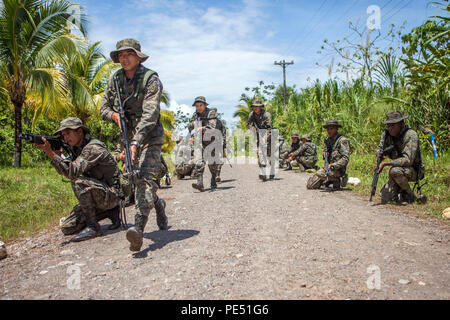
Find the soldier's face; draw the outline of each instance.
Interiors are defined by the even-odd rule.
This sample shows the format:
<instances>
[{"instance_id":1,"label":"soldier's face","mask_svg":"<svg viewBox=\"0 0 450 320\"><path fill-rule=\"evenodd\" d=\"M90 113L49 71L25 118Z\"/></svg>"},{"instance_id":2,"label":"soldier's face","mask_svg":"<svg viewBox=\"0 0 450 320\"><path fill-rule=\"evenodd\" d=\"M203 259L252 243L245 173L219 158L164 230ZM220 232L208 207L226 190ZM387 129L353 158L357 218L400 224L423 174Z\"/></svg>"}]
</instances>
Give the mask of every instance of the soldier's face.
<instances>
[{"instance_id":1,"label":"soldier's face","mask_svg":"<svg viewBox=\"0 0 450 320\"><path fill-rule=\"evenodd\" d=\"M293 143L298 143L299 139L295 137L293 138L292 139Z\"/></svg>"},{"instance_id":2,"label":"soldier's face","mask_svg":"<svg viewBox=\"0 0 450 320\"><path fill-rule=\"evenodd\" d=\"M261 113L262 107L253 107L253 111L258 115Z\"/></svg>"},{"instance_id":3,"label":"soldier's face","mask_svg":"<svg viewBox=\"0 0 450 320\"><path fill-rule=\"evenodd\" d=\"M204 112L206 108L206 104L202 102L196 102L195 105L196 111L201 114L202 113Z\"/></svg>"},{"instance_id":4,"label":"soldier's face","mask_svg":"<svg viewBox=\"0 0 450 320\"><path fill-rule=\"evenodd\" d=\"M64 140L69 146L73 147L75 146L80 147L82 143L84 136L84 132L82 128L79 128L75 130L73 129L64 129L61 133Z\"/></svg>"},{"instance_id":5,"label":"soldier's face","mask_svg":"<svg viewBox=\"0 0 450 320\"><path fill-rule=\"evenodd\" d=\"M120 63L125 71L128 71L136 69L141 61L141 60L134 51L130 49L131 50L125 50L118 53L118 58Z\"/></svg>"},{"instance_id":6,"label":"soldier's face","mask_svg":"<svg viewBox=\"0 0 450 320\"><path fill-rule=\"evenodd\" d=\"M394 137L397 137L400 133L403 127L403 123L396 123L394 124L388 124L388 130L390 135Z\"/></svg>"},{"instance_id":7,"label":"soldier's face","mask_svg":"<svg viewBox=\"0 0 450 320\"><path fill-rule=\"evenodd\" d=\"M301 140L303 144L307 142L307 140L305 139L303 139Z\"/></svg>"},{"instance_id":8,"label":"soldier's face","mask_svg":"<svg viewBox=\"0 0 450 320\"><path fill-rule=\"evenodd\" d=\"M328 126L327 129L328 136L331 138L334 138L337 134L338 130L338 126L330 125L332 126Z\"/></svg>"}]
</instances>

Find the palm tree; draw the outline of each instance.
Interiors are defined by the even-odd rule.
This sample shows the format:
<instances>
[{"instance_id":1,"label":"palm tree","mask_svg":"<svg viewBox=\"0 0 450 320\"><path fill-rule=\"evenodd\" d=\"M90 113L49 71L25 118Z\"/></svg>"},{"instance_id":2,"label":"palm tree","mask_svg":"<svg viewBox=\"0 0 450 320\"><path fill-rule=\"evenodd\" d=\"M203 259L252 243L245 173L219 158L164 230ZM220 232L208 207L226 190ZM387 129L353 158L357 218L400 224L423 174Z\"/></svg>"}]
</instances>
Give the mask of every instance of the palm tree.
<instances>
[{"instance_id":1,"label":"palm tree","mask_svg":"<svg viewBox=\"0 0 450 320\"><path fill-rule=\"evenodd\" d=\"M22 110L28 94L32 92L39 93L43 104L50 105L56 102L58 95L63 93L64 86L59 86L60 71L55 67L54 60L59 55L72 53L77 50L77 45L73 35L71 35L69 27L74 15L68 11L72 4L65 0L3 0L3 7L0 11L0 60L5 64L6 80L4 85L8 92L10 100L14 107L15 138L14 149L13 167L20 167L22 147L19 135L22 130ZM81 33L85 35L85 19L82 15L79 24Z\"/></svg>"},{"instance_id":2,"label":"palm tree","mask_svg":"<svg viewBox=\"0 0 450 320\"><path fill-rule=\"evenodd\" d=\"M401 61L394 56L389 53L382 56L377 65L375 69L375 77L381 87L388 86L391 94L395 94L397 90L404 78L404 73Z\"/></svg>"}]
</instances>

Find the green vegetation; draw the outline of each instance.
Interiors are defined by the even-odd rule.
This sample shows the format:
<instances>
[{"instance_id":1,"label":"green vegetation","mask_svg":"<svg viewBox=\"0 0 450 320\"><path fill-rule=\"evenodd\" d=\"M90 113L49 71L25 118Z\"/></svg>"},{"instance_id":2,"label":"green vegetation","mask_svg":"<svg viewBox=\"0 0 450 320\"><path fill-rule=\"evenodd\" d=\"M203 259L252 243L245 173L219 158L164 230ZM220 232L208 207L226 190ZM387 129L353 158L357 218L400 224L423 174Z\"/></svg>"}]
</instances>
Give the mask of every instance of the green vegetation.
<instances>
[{"instance_id":1,"label":"green vegetation","mask_svg":"<svg viewBox=\"0 0 450 320\"><path fill-rule=\"evenodd\" d=\"M60 217L67 216L71 209L77 202L72 190L70 182L65 181L54 169L48 165L43 165L32 168L0 168L0 238L3 241L10 241L20 236L27 236L35 232L56 224Z\"/></svg>"},{"instance_id":2,"label":"green vegetation","mask_svg":"<svg viewBox=\"0 0 450 320\"><path fill-rule=\"evenodd\" d=\"M329 50L340 58L337 72L347 73L347 79L332 78L332 66L328 66L330 78L324 82L317 80L312 82L305 88L287 87L288 102L285 108L283 101L283 88L265 84L261 81L252 89L246 88L240 99L242 103L236 106L235 117L241 118L237 128L246 129L251 104L254 99L261 99L265 101L266 109L271 113L274 127L278 128L282 136L288 141L292 132L310 135L314 143L321 147L326 131L321 127L327 119L336 118L344 125L340 132L350 139L352 154L348 169L351 176L361 178L361 184L354 191L369 195L375 161L375 151L385 127L382 123L387 112L399 110L410 116L406 121L419 135L422 154L425 160L426 170L425 181L429 183L422 189L429 199L426 205L413 205L421 212L438 217L443 209L450 206L450 138L449 131L450 108L449 73L450 68L449 47L450 20L449 16L450 6L447 1L431 2L442 10L442 15L431 17L420 26L403 35L392 26L386 35L394 41L399 41L397 47L386 48L384 52L379 49L377 42L382 35L362 32L350 22L350 28L358 39L352 43L346 38L332 42L325 40L321 50ZM430 137L430 131L434 134L437 146L438 160L434 162ZM383 172L380 178L378 190L387 179L387 172ZM349 72L359 75L350 80Z\"/></svg>"}]
</instances>

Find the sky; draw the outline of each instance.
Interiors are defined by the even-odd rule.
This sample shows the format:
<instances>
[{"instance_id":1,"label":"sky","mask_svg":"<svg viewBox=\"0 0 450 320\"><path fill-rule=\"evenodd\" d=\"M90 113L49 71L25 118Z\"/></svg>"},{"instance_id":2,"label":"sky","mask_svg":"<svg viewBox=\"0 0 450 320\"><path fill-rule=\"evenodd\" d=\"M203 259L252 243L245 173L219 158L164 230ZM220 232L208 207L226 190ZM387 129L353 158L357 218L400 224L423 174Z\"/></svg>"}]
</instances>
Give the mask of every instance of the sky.
<instances>
[{"instance_id":1,"label":"sky","mask_svg":"<svg viewBox=\"0 0 450 320\"><path fill-rule=\"evenodd\" d=\"M293 0L232 0L228 1L156 0L144 1L130 0L126 1L110 0L78 0L88 17L88 37L91 42L101 41L102 52L107 56L114 49L117 41L126 38L134 38L140 41L143 52L151 57L143 64L158 73L166 91L170 94L171 100L170 110L180 110L191 114L195 111L191 105L196 96L205 96L211 107L216 107L230 126L238 121L232 115L241 95L246 87L255 87L261 79L267 84L282 84L282 67L274 65L274 61L293 60L294 64L287 67L287 85L304 87L318 78L323 81L329 79L328 68L332 57L317 53L324 39L335 41L351 34L348 25L349 20L365 28L368 17L367 8L374 4L381 9L381 33L386 34L391 23L399 26L406 20L405 32L417 26L438 11L424 0L319 0L315 1Z\"/></svg>"}]
</instances>

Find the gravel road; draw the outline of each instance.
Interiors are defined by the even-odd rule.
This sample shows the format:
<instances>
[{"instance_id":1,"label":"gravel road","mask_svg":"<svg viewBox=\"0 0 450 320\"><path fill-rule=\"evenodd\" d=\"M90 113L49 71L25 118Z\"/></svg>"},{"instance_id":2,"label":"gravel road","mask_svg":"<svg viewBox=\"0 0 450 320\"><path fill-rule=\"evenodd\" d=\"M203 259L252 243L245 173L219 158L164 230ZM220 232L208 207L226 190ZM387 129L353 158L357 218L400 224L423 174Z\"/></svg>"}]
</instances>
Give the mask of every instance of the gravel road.
<instances>
[{"instance_id":1,"label":"gravel road","mask_svg":"<svg viewBox=\"0 0 450 320\"><path fill-rule=\"evenodd\" d=\"M10 256L0 262L0 299L450 299L450 227L435 219L424 220L392 206L373 205L348 191L333 192L307 190L305 186L309 175L280 171L276 180L265 182L258 180L257 166L250 164L223 166L222 181L216 191L207 190L201 193L192 189L192 180L176 181L173 186L159 191L160 196L166 199L170 230L158 232L153 211L145 230L143 250L135 254L130 253L123 229L105 232L105 236L79 243L69 243L56 227L33 236L7 245ZM128 209L128 222L133 223L134 209ZM204 180L209 188L209 174ZM103 222L104 229L109 224L108 220Z\"/></svg>"}]
</instances>

